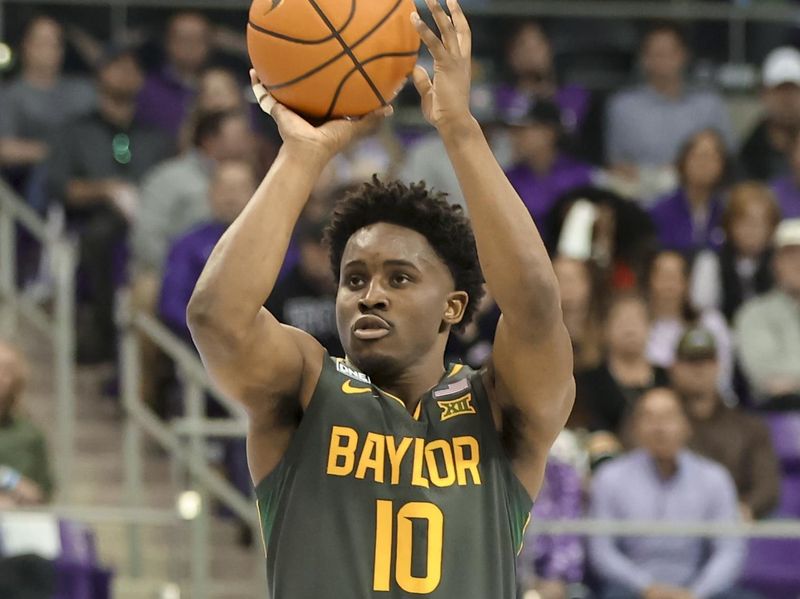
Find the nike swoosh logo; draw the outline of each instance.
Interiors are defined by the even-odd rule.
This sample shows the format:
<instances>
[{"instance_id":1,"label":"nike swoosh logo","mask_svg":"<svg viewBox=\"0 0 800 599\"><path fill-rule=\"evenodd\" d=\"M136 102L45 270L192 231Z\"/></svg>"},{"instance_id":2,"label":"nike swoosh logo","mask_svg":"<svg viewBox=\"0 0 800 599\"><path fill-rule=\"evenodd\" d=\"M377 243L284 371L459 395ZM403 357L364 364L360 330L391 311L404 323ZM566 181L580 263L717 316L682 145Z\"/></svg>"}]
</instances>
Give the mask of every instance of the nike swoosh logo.
<instances>
[{"instance_id":1,"label":"nike swoosh logo","mask_svg":"<svg viewBox=\"0 0 800 599\"><path fill-rule=\"evenodd\" d=\"M369 387L356 387L352 385L352 381L348 379L342 385L342 391L347 394L354 394L371 393L372 389Z\"/></svg>"}]
</instances>

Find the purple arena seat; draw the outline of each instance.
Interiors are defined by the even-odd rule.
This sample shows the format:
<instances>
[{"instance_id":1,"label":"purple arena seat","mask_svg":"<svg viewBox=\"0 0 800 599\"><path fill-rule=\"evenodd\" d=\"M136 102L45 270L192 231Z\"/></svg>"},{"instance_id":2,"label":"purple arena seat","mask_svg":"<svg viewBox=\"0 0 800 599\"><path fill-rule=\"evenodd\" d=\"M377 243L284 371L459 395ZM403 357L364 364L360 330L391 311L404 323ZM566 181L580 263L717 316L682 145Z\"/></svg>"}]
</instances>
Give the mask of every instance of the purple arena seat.
<instances>
[{"instance_id":1,"label":"purple arena seat","mask_svg":"<svg viewBox=\"0 0 800 599\"><path fill-rule=\"evenodd\" d=\"M770 430L775 450L782 467L783 473L800 472L800 413L787 412L766 415L765 420Z\"/></svg>"},{"instance_id":2,"label":"purple arena seat","mask_svg":"<svg viewBox=\"0 0 800 599\"><path fill-rule=\"evenodd\" d=\"M59 525L62 549L61 555L55 560L57 580L55 599L109 599L111 595L111 572L100 565L98 560L93 532L82 524L70 521L60 521Z\"/></svg>"},{"instance_id":3,"label":"purple arena seat","mask_svg":"<svg viewBox=\"0 0 800 599\"><path fill-rule=\"evenodd\" d=\"M766 599L788 599L800 597L800 539L752 539L749 543L747 560L745 564L742 580L744 586L761 592ZM776 518L791 519L800 518L800 414L783 413L768 415L765 419L769 427L783 473L779 506L775 514Z\"/></svg>"}]
</instances>

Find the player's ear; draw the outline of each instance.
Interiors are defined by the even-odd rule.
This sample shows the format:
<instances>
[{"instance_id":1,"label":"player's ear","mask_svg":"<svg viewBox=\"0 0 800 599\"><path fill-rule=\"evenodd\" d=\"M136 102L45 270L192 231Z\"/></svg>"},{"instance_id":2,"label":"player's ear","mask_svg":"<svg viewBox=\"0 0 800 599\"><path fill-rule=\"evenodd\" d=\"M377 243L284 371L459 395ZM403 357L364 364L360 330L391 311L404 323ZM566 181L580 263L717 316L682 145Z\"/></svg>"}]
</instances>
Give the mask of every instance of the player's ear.
<instances>
[{"instance_id":1,"label":"player's ear","mask_svg":"<svg viewBox=\"0 0 800 599\"><path fill-rule=\"evenodd\" d=\"M459 323L463 319L469 300L468 293L461 291L456 291L448 294L443 319L445 323L452 326Z\"/></svg>"}]
</instances>

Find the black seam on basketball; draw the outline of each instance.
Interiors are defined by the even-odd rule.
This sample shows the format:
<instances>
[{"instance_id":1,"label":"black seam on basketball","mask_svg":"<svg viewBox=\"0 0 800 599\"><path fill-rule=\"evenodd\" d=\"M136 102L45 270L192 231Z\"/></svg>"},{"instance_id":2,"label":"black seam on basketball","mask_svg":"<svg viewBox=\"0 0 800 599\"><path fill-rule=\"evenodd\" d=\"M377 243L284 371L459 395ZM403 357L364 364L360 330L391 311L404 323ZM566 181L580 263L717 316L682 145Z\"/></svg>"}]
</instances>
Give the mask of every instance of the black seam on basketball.
<instances>
[{"instance_id":1,"label":"black seam on basketball","mask_svg":"<svg viewBox=\"0 0 800 599\"><path fill-rule=\"evenodd\" d=\"M341 36L337 33L335 28L324 12L314 0L308 0L314 9L329 28L341 45L344 51L350 58L378 99L382 106L386 106L387 104L380 91L364 69L362 64L355 55L352 48L345 42ZM398 0L396 4L388 14L384 20L388 18L399 6L402 0Z\"/></svg>"},{"instance_id":2,"label":"black seam on basketball","mask_svg":"<svg viewBox=\"0 0 800 599\"><path fill-rule=\"evenodd\" d=\"M264 84L268 91L279 89L292 85L317 73L346 55L344 51L341 52L320 65L299 76L287 81L271 85ZM386 15L360 38L349 47L354 49L375 33L400 5L403 0L399 0Z\"/></svg>"},{"instance_id":3,"label":"black seam on basketball","mask_svg":"<svg viewBox=\"0 0 800 599\"><path fill-rule=\"evenodd\" d=\"M342 79L337 87L327 112L323 119L326 120L330 119L342 90L348 79L359 70L356 66L342 78ZM373 56L362 62L360 64L365 65L371 62L382 58L395 57L412 56L417 54L419 50L412 50L414 51L402 52L385 53Z\"/></svg>"},{"instance_id":4,"label":"black seam on basketball","mask_svg":"<svg viewBox=\"0 0 800 599\"><path fill-rule=\"evenodd\" d=\"M258 32L269 36L299 44L310 45L317 45L335 39L335 33L324 38L311 40L296 38L274 31L262 27L248 20L248 25ZM355 13L356 4L355 0L351 0L351 5L350 12L345 22L337 33L343 33L353 20Z\"/></svg>"}]
</instances>

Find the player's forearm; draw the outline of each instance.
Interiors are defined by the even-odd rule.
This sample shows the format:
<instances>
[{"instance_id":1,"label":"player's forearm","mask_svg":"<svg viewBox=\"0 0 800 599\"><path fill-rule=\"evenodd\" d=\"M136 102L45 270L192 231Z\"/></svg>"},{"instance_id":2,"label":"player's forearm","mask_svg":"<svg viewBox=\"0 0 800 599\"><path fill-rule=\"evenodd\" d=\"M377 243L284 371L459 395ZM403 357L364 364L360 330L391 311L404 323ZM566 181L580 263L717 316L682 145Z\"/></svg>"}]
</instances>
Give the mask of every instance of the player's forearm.
<instances>
[{"instance_id":1,"label":"player's forearm","mask_svg":"<svg viewBox=\"0 0 800 599\"><path fill-rule=\"evenodd\" d=\"M242 213L224 234L214 249L197 283L188 308L189 328L210 327L236 335L246 333L255 317L274 287L289 245L291 234L324 165L325 161L284 149L280 152L269 172Z\"/></svg>"},{"instance_id":2,"label":"player's forearm","mask_svg":"<svg viewBox=\"0 0 800 599\"><path fill-rule=\"evenodd\" d=\"M476 120L470 119L461 124L440 129L440 132L467 203L483 272L491 292L507 321L513 323L516 330L523 331L526 326L538 330L540 322L556 322L556 316L560 310L557 283L547 251L528 211L495 158Z\"/></svg>"}]
</instances>

